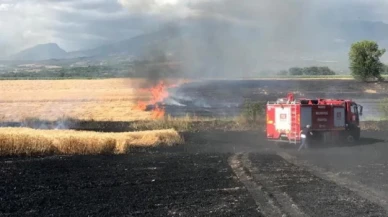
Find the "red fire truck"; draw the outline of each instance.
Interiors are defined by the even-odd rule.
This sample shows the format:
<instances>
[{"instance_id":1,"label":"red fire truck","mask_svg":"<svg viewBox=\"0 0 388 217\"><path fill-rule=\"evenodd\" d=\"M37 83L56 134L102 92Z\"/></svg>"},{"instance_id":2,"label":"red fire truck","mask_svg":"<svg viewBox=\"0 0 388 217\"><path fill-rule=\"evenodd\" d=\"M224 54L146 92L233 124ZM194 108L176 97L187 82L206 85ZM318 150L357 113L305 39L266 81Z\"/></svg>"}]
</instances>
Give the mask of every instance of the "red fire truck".
<instances>
[{"instance_id":1,"label":"red fire truck","mask_svg":"<svg viewBox=\"0 0 388 217\"><path fill-rule=\"evenodd\" d=\"M363 107L351 100L339 99L295 99L293 93L289 93L286 98L281 98L274 102L268 102L266 106L267 126L267 139L271 141L293 143L295 144L300 143L300 132L303 127L310 125L313 133L312 141L329 142L341 140L352 142L359 140L360 136L359 118L362 114Z\"/></svg>"}]
</instances>

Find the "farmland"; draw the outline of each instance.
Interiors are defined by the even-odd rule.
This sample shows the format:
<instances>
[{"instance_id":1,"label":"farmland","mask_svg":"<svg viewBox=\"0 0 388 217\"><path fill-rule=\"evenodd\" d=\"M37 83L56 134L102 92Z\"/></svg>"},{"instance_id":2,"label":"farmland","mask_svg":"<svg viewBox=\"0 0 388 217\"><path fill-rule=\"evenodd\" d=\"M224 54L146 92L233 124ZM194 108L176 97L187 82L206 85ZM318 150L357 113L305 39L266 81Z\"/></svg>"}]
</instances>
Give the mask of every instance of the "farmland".
<instances>
[{"instance_id":1,"label":"farmland","mask_svg":"<svg viewBox=\"0 0 388 217\"><path fill-rule=\"evenodd\" d=\"M30 118L36 118L48 120L55 120L61 118L72 118L81 120L90 119L101 121L107 120L112 121L144 120L150 118L150 114L139 110L132 110L133 107L139 100L146 101L152 96L149 92L140 92L136 90L145 85L145 79L107 79L105 80L21 80L0 81L0 118L4 121L19 121Z\"/></svg>"},{"instance_id":2,"label":"farmland","mask_svg":"<svg viewBox=\"0 0 388 217\"><path fill-rule=\"evenodd\" d=\"M150 112L133 109L139 101L148 102L152 97L152 92L139 90L149 85L145 79L100 79L98 80L8 80L0 81L0 119L4 121L19 121L30 118L37 118L47 120L54 120L65 117L80 120L114 121L152 120ZM360 93L369 98L376 98L384 94L387 87L386 83L380 84L369 83L361 85L357 82L347 79L303 78L293 79L271 78L263 79L253 80L235 80L194 82L186 85L182 85L170 91L170 98L176 98L174 102L167 102L167 105L178 105L179 101L191 102L196 104L218 98L217 101L225 101L225 104L242 104L242 99L247 98L251 100L269 100L280 96L290 90L305 94L320 96L324 95L358 97ZM238 91L230 92L222 88L237 88L238 84L243 88ZM168 84L178 84L183 81L168 80ZM204 88L200 93L196 88ZM192 99L185 101L186 97L192 97ZM319 90L315 89L316 85L320 86ZM184 106L187 110L191 106Z\"/></svg>"},{"instance_id":3,"label":"farmland","mask_svg":"<svg viewBox=\"0 0 388 217\"><path fill-rule=\"evenodd\" d=\"M151 92L139 90L143 88L148 88L148 84L142 79L109 79L105 80L70 80L8 81L1 81L0 89L1 99L0 114L2 124L7 123L22 123L27 127L48 129L36 130L25 128L0 128L0 156L16 156L25 155L30 156L60 154L119 154L126 153L130 147L136 146L151 147L165 144L169 145L182 144L182 139L174 129L165 129L161 131L147 131L125 132L125 128L116 133L101 133L90 131L74 131L66 130L75 122L87 120L92 124L101 121L115 122L120 121L147 120L153 119L152 113L133 108L140 102L147 102L152 100ZM45 121L61 121L49 128ZM38 126L32 126L35 122L39 122ZM67 120L75 120L68 123ZM59 130L47 130L55 128Z\"/></svg>"},{"instance_id":4,"label":"farmland","mask_svg":"<svg viewBox=\"0 0 388 217\"><path fill-rule=\"evenodd\" d=\"M0 158L0 192L4 192L0 199L8 202L0 204L0 215L15 216L70 215L74 216L95 215L138 216L301 216L387 216L386 157L388 153L386 135L387 124L383 121L372 121L382 118L378 108L379 101L387 96L388 83L361 83L346 79L303 79L212 80L191 82L168 88L168 96L156 104L152 91L144 91L145 85L138 80L118 79L95 80L19 81L3 81L2 90L4 94L1 104L5 124L16 124L28 117L27 124L39 129L17 128L0 128L0 143L8 155ZM299 97L328 97L351 98L364 106L361 140L352 146L341 144L332 144L298 152L292 147L279 147L266 141L262 112L254 123L240 118L245 102L264 102L285 96L288 91L293 91ZM154 119L152 111L156 108L164 108L166 117ZM46 112L54 105L60 113ZM63 117L72 117L61 121L57 119ZM58 130L47 130L51 125ZM48 152L53 156L41 156Z\"/></svg>"}]
</instances>

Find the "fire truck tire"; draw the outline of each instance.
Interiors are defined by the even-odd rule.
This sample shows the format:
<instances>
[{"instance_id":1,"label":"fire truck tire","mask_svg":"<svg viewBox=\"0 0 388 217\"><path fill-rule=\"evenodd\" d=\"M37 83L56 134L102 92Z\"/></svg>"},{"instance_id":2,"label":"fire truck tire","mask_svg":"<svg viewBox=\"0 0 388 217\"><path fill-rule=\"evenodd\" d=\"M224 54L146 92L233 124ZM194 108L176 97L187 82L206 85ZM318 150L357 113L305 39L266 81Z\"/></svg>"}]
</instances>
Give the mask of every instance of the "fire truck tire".
<instances>
[{"instance_id":1,"label":"fire truck tire","mask_svg":"<svg viewBox=\"0 0 388 217\"><path fill-rule=\"evenodd\" d=\"M353 130L346 136L346 140L349 144L353 144L359 140L360 138L360 131L359 129L355 129Z\"/></svg>"},{"instance_id":2,"label":"fire truck tire","mask_svg":"<svg viewBox=\"0 0 388 217\"><path fill-rule=\"evenodd\" d=\"M360 138L361 131L360 128L356 128L354 131L353 136L354 134L354 138L357 142Z\"/></svg>"},{"instance_id":3,"label":"fire truck tire","mask_svg":"<svg viewBox=\"0 0 388 217\"><path fill-rule=\"evenodd\" d=\"M346 141L351 144L355 142L355 139L353 135L349 134L346 138Z\"/></svg>"}]
</instances>

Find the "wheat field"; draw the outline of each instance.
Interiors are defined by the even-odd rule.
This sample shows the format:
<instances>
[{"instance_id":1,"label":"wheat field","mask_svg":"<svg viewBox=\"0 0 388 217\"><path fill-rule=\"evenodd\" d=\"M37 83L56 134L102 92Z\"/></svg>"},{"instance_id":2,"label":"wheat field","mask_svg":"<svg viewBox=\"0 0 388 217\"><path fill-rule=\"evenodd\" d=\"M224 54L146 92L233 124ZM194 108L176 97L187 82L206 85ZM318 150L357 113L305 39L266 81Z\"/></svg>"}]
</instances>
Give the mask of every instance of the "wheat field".
<instances>
[{"instance_id":1,"label":"wheat field","mask_svg":"<svg viewBox=\"0 0 388 217\"><path fill-rule=\"evenodd\" d=\"M21 121L27 118L36 118L48 120L55 120L63 117L84 120L109 121L121 121L142 120L151 119L150 113L132 109L139 100L146 101L150 99L151 95L150 93L138 91L148 82L143 79L102 79L100 80L8 80L0 81L0 120L7 121ZM178 82L170 80L170 83Z\"/></svg>"},{"instance_id":2,"label":"wheat field","mask_svg":"<svg viewBox=\"0 0 388 217\"><path fill-rule=\"evenodd\" d=\"M106 133L66 130L38 130L27 128L0 128L0 156L40 156L56 154L57 155L84 155L107 154L124 154L130 151L130 147L153 147L162 145L167 146L178 145L184 142L182 137L174 129L120 133Z\"/></svg>"},{"instance_id":3,"label":"wheat field","mask_svg":"<svg viewBox=\"0 0 388 217\"><path fill-rule=\"evenodd\" d=\"M29 119L36 119L52 121L65 118L69 119L101 121L127 121L152 119L151 113L134 109L138 101L149 101L152 97L151 92L141 91L141 88L147 87L148 82L143 79L103 79L99 80L6 80L0 81L0 122L10 121L15 122L24 122ZM36 130L29 128L0 128L0 156L16 156L25 155L29 156L57 154L61 155L92 154L118 154L125 153L134 146L152 147L162 145L182 144L183 140L176 130L156 130L134 132L112 133L103 133L87 131L59 130ZM169 80L165 84L173 84L179 81Z\"/></svg>"}]
</instances>

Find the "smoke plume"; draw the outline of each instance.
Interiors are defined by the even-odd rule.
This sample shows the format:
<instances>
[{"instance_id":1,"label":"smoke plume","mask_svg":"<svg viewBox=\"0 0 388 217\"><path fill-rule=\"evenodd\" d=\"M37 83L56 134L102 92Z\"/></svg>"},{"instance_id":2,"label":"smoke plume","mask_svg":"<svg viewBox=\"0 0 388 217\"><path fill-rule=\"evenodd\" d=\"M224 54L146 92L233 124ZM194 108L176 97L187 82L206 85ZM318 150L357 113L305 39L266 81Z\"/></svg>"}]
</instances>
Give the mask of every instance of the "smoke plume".
<instances>
[{"instance_id":1,"label":"smoke plume","mask_svg":"<svg viewBox=\"0 0 388 217\"><path fill-rule=\"evenodd\" d=\"M142 13L159 19L161 29L170 28L173 33L166 39L160 40L157 44L158 52L151 50L146 56L150 58L159 52L164 54L168 60L180 62L180 70L184 76L197 79L208 78L225 78L258 77L292 67L327 66L336 71L348 69L347 54L350 45L357 38L352 36L356 30L349 28L344 30L346 22L371 19L377 16L373 13L376 5L362 1L352 1L290 0L246 0L242 1L228 0L203 0L199 1L155 0L138 1L120 0L119 2L131 12L135 13ZM146 73L151 84L163 78L167 74L158 72L161 68L156 67L149 71L159 73ZM208 103L197 100L198 105Z\"/></svg>"},{"instance_id":2,"label":"smoke plume","mask_svg":"<svg viewBox=\"0 0 388 217\"><path fill-rule=\"evenodd\" d=\"M171 50L174 57L182 62L182 70L187 76L196 77L252 77L275 72L295 66L328 66L334 70L348 70L347 53L350 45L354 40L352 29L346 32L343 29L344 22L361 20L376 19L377 4L363 1L350 1L292 0L246 0L242 1L228 0L181 0L149 0L143 1L119 0L120 3L133 13L142 13L159 18L161 27L167 22L172 23L178 27L180 35L171 38L168 43L162 42L165 50Z\"/></svg>"}]
</instances>

